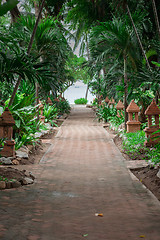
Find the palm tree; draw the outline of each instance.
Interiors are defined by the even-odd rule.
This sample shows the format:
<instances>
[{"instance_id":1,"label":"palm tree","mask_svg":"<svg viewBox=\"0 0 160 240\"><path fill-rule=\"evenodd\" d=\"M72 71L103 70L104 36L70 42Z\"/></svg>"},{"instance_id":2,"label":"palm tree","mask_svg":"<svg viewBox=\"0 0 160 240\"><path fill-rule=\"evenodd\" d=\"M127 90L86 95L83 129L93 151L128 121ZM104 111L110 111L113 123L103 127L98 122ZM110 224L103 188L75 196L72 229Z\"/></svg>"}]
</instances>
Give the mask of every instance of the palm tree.
<instances>
[{"instance_id":1,"label":"palm tree","mask_svg":"<svg viewBox=\"0 0 160 240\"><path fill-rule=\"evenodd\" d=\"M90 49L92 58L96 58L96 61L101 61L105 62L105 61L108 57L115 56L119 59L123 59L123 63L124 71L123 69L124 83L124 95L125 117L125 124L126 124L128 116L126 112L127 104L128 81L127 76L127 66L131 63L133 68L136 68L136 64L137 58L136 54L137 50L133 41L133 31L129 30L129 27L120 19L113 18L113 20L109 22L103 23L101 23L101 25L94 28L92 34L90 41Z\"/></svg>"},{"instance_id":2,"label":"palm tree","mask_svg":"<svg viewBox=\"0 0 160 240\"><path fill-rule=\"evenodd\" d=\"M32 33L29 43L27 51L28 56L29 55L33 44L33 42L36 32L38 25L38 24L40 20L41 15L45 1L46 0L42 0L41 6L39 12L39 14L35 23ZM14 90L10 99L9 106L11 106L14 100L16 92L17 92L19 86L21 81L21 77L19 77L16 83Z\"/></svg>"}]
</instances>

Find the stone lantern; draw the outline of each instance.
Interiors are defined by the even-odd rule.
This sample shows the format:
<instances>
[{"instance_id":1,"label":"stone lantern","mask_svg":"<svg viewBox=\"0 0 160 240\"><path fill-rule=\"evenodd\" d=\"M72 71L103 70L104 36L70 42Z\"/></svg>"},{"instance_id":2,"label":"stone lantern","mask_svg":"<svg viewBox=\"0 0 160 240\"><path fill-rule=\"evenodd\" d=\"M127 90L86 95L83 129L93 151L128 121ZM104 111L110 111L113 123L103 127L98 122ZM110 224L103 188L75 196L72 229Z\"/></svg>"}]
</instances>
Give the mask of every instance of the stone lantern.
<instances>
[{"instance_id":1,"label":"stone lantern","mask_svg":"<svg viewBox=\"0 0 160 240\"><path fill-rule=\"evenodd\" d=\"M105 98L105 103L108 104L109 102L110 101L108 97Z\"/></svg>"},{"instance_id":2,"label":"stone lantern","mask_svg":"<svg viewBox=\"0 0 160 240\"><path fill-rule=\"evenodd\" d=\"M145 112L146 113L144 114L148 116L148 127L147 127L144 129L146 137L147 137L147 139L144 144L146 145L144 146L152 146L160 142L160 132L155 134L152 134L155 132L160 129L159 124L159 118L160 110L156 104L155 100L153 99L152 103L149 105ZM155 123L153 126L152 121L152 117L156 118L155 119Z\"/></svg>"},{"instance_id":3,"label":"stone lantern","mask_svg":"<svg viewBox=\"0 0 160 240\"><path fill-rule=\"evenodd\" d=\"M50 98L51 97L48 97L46 103L50 105L50 106L54 104L52 102Z\"/></svg>"},{"instance_id":4,"label":"stone lantern","mask_svg":"<svg viewBox=\"0 0 160 240\"><path fill-rule=\"evenodd\" d=\"M138 117L138 112L140 112L140 110L136 103L135 103L133 99L129 105L126 110L128 113L128 120L126 124L127 124L127 133L132 132L136 132L140 130L140 128L141 122L139 122Z\"/></svg>"},{"instance_id":5,"label":"stone lantern","mask_svg":"<svg viewBox=\"0 0 160 240\"><path fill-rule=\"evenodd\" d=\"M114 107L115 103L115 100L112 98L114 97L112 97L108 104L110 106Z\"/></svg>"},{"instance_id":6,"label":"stone lantern","mask_svg":"<svg viewBox=\"0 0 160 240\"><path fill-rule=\"evenodd\" d=\"M120 117L122 116L123 118L123 116L122 110L124 110L124 106L122 102L121 103L120 99L116 107L117 111L117 116Z\"/></svg>"},{"instance_id":7,"label":"stone lantern","mask_svg":"<svg viewBox=\"0 0 160 240\"><path fill-rule=\"evenodd\" d=\"M100 106L102 104L103 96L101 94L98 98L98 105Z\"/></svg>"},{"instance_id":8,"label":"stone lantern","mask_svg":"<svg viewBox=\"0 0 160 240\"><path fill-rule=\"evenodd\" d=\"M40 105L39 104L40 112L40 121L44 122L45 120L45 116L43 116L43 107L44 107L41 101L39 101Z\"/></svg>"},{"instance_id":9,"label":"stone lantern","mask_svg":"<svg viewBox=\"0 0 160 240\"><path fill-rule=\"evenodd\" d=\"M50 98L48 96L46 103L50 105L50 106L53 105L53 104Z\"/></svg>"},{"instance_id":10,"label":"stone lantern","mask_svg":"<svg viewBox=\"0 0 160 240\"><path fill-rule=\"evenodd\" d=\"M11 113L7 107L0 117L0 138L4 138L5 139L5 143L2 151L0 151L0 155L6 157L13 157L15 154L15 142L16 141L12 140L13 130L13 126L15 125L15 121Z\"/></svg>"}]
</instances>

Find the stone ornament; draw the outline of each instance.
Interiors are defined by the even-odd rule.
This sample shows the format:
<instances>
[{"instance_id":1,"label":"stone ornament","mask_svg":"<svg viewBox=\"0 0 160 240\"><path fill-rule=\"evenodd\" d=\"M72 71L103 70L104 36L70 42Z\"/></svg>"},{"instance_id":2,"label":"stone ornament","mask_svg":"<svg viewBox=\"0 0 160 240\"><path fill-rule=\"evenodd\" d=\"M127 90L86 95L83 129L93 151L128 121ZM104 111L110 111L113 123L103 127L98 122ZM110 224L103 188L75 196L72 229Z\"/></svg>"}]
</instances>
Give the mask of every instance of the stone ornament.
<instances>
[{"instance_id":1,"label":"stone ornament","mask_svg":"<svg viewBox=\"0 0 160 240\"><path fill-rule=\"evenodd\" d=\"M105 103L108 104L109 102L110 101L108 97L105 98Z\"/></svg>"},{"instance_id":2,"label":"stone ornament","mask_svg":"<svg viewBox=\"0 0 160 240\"><path fill-rule=\"evenodd\" d=\"M53 105L53 104L50 98L48 96L46 103L50 105L50 106Z\"/></svg>"},{"instance_id":3,"label":"stone ornament","mask_svg":"<svg viewBox=\"0 0 160 240\"><path fill-rule=\"evenodd\" d=\"M156 103L154 99L153 100L146 110L144 114L148 116L148 127L147 127L144 129L146 137L147 137L147 139L144 144L148 147L148 146L152 146L160 142L160 133L152 134L155 132L159 130L160 129L159 124L159 118L160 110L158 106L157 107ZM155 124L153 125L152 121L152 117L156 118L155 119Z\"/></svg>"},{"instance_id":4,"label":"stone ornament","mask_svg":"<svg viewBox=\"0 0 160 240\"><path fill-rule=\"evenodd\" d=\"M134 101L133 99L127 108L126 111L127 113L128 111L128 120L126 124L127 124L127 133L132 132L136 132L140 130L141 122L139 122L138 118L138 114L140 111L139 107L137 105ZM135 114L135 118L133 117Z\"/></svg>"},{"instance_id":5,"label":"stone ornament","mask_svg":"<svg viewBox=\"0 0 160 240\"><path fill-rule=\"evenodd\" d=\"M114 107L115 103L115 101L113 97L112 97L108 104L110 106Z\"/></svg>"},{"instance_id":6,"label":"stone ornament","mask_svg":"<svg viewBox=\"0 0 160 240\"><path fill-rule=\"evenodd\" d=\"M40 106L39 104L40 112L40 120L41 122L45 122L45 116L43 116L43 109L44 107L41 101L39 101Z\"/></svg>"},{"instance_id":7,"label":"stone ornament","mask_svg":"<svg viewBox=\"0 0 160 240\"><path fill-rule=\"evenodd\" d=\"M116 107L117 111L117 116L120 117L122 116L123 118L123 114L122 111L124 110L124 106L122 102L121 101L120 99Z\"/></svg>"},{"instance_id":8,"label":"stone ornament","mask_svg":"<svg viewBox=\"0 0 160 240\"><path fill-rule=\"evenodd\" d=\"M11 113L7 107L0 117L0 138L4 138L5 139L5 143L3 148L1 152L0 150L0 155L4 157L10 157L15 156L15 142L16 141L12 140L13 132L13 126L15 125L15 121Z\"/></svg>"}]
</instances>

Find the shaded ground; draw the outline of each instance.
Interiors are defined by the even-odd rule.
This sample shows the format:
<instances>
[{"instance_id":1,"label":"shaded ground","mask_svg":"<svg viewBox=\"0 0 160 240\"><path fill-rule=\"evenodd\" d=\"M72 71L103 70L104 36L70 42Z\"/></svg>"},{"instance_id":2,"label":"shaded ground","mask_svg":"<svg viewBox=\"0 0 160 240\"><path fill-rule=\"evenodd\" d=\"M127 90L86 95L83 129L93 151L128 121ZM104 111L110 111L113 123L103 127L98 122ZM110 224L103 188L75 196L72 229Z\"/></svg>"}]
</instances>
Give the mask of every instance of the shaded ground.
<instances>
[{"instance_id":1,"label":"shaded ground","mask_svg":"<svg viewBox=\"0 0 160 240\"><path fill-rule=\"evenodd\" d=\"M155 195L160 202L160 179L158 176L157 178L158 169L150 169L149 165L148 167L136 169L135 170L133 169L131 170L140 181Z\"/></svg>"},{"instance_id":2,"label":"shaded ground","mask_svg":"<svg viewBox=\"0 0 160 240\"><path fill-rule=\"evenodd\" d=\"M48 139L52 139L56 134L58 130L59 129L54 129L54 131L50 132L50 133L43 136L38 144L34 147L32 147L32 149L29 155L29 159L22 158L19 162L21 166L22 165L39 164L39 162L45 153L48 149L51 144L49 143L51 142L46 140ZM25 172L14 168L13 168L12 164L11 166L4 166L0 165L0 176L9 180L11 179L15 179L19 180L20 177L25 177ZM23 168L25 169L25 165Z\"/></svg>"},{"instance_id":3,"label":"shaded ground","mask_svg":"<svg viewBox=\"0 0 160 240\"><path fill-rule=\"evenodd\" d=\"M159 170L159 168L155 169L154 168L149 166L137 168L136 165L138 165L138 161L139 161L141 165L141 162L144 162L146 161L143 161L144 157L145 156L143 152L137 155L130 155L126 154L123 148L122 143L122 139L117 135L114 134L116 133L112 130L109 130L107 127L106 130L111 133L114 141L114 142L122 154L124 158L128 161L136 160L135 163L131 169L132 173L151 191L157 198L159 201L160 199L160 178L157 177L157 174ZM135 166L135 170L134 168Z\"/></svg>"},{"instance_id":4,"label":"shaded ground","mask_svg":"<svg viewBox=\"0 0 160 240\"><path fill-rule=\"evenodd\" d=\"M75 108L68 119L64 122L55 138L51 140L49 148L41 160L40 164L26 165L25 168L29 171L31 170L36 177L36 182L30 186L24 186L15 190L9 190L1 191L0 198L0 214L1 218L0 229L0 239L5 240L54 240L74 240L79 239L100 240L136 240L143 238L150 240L159 240L160 232L160 203L148 190L144 188L141 182L131 176L128 170L124 159L106 131L101 124L94 121L94 116L92 110L81 108ZM103 217L97 217L96 213L103 213ZM20 170L25 166L16 166Z\"/></svg>"}]
</instances>

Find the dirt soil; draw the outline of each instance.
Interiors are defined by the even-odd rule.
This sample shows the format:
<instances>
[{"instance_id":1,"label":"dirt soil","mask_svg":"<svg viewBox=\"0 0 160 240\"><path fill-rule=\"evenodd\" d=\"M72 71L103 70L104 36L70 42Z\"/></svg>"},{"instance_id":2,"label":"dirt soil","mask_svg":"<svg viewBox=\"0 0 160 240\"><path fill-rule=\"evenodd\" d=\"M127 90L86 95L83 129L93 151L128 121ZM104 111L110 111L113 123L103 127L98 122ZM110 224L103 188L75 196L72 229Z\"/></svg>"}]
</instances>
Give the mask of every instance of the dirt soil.
<instances>
[{"instance_id":1,"label":"dirt soil","mask_svg":"<svg viewBox=\"0 0 160 240\"><path fill-rule=\"evenodd\" d=\"M20 171L17 169L15 169L11 167L7 167L1 166L0 169L0 176L7 178L8 180L15 179L19 180L20 179L24 177L25 177L25 171Z\"/></svg>"},{"instance_id":2,"label":"dirt soil","mask_svg":"<svg viewBox=\"0 0 160 240\"><path fill-rule=\"evenodd\" d=\"M160 178L156 176L158 175L157 174L159 170L159 169L150 168L150 166L147 166L147 167L135 169L132 169L131 171L145 186L156 196L159 201L160 201Z\"/></svg>"},{"instance_id":3,"label":"dirt soil","mask_svg":"<svg viewBox=\"0 0 160 240\"><path fill-rule=\"evenodd\" d=\"M148 166L146 167L138 168L134 169L130 169L131 172L147 187L157 198L160 202L160 178L156 176L160 168L154 169L156 168ZM139 155L129 155L124 151L122 143L122 139L118 136L116 132L110 129L109 130L109 126L105 126L105 128L111 135L115 144L119 149L123 156L127 161L140 160L144 159L145 154L144 154L143 150Z\"/></svg>"},{"instance_id":4,"label":"dirt soil","mask_svg":"<svg viewBox=\"0 0 160 240\"><path fill-rule=\"evenodd\" d=\"M48 149L50 145L49 143L43 143L42 140L41 140L38 145L37 145L33 148L31 153L29 155L29 159L21 159L20 161L20 165L37 164L38 164L41 159L45 153ZM17 179L17 180L21 177L25 176L25 170L24 171L21 171L17 169L11 167L1 166L0 167L0 176L6 178L10 180L11 179ZM54 131L50 133L43 136L42 139L49 139L53 138L56 134L58 130L54 130ZM24 165L24 170L25 168L25 166Z\"/></svg>"}]
</instances>

